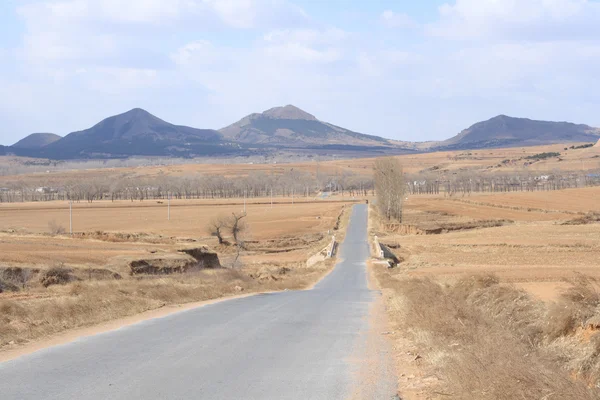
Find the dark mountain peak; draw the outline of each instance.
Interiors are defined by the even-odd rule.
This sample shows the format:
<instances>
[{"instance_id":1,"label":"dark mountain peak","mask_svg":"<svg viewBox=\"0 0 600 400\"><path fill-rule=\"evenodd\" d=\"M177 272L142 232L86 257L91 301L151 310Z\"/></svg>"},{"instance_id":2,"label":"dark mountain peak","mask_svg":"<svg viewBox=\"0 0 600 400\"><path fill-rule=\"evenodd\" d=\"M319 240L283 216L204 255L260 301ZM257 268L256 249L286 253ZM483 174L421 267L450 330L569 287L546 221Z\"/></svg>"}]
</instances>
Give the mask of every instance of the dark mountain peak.
<instances>
[{"instance_id":1,"label":"dark mountain peak","mask_svg":"<svg viewBox=\"0 0 600 400\"><path fill-rule=\"evenodd\" d=\"M49 156L59 154L63 157L73 158L82 157L119 157L133 155L145 155L168 156L175 155L186 156L203 154L222 153L228 149L220 145L222 137L219 132L208 129L197 129L185 126L175 125L161 119L140 108L135 108L124 113L112 116L105 119L88 129L72 133L44 149Z\"/></svg>"},{"instance_id":2,"label":"dark mountain peak","mask_svg":"<svg viewBox=\"0 0 600 400\"><path fill-rule=\"evenodd\" d=\"M61 139L61 136L51 133L33 133L22 139L16 143L12 146L13 148L28 149L40 149L52 143Z\"/></svg>"},{"instance_id":3,"label":"dark mountain peak","mask_svg":"<svg viewBox=\"0 0 600 400\"><path fill-rule=\"evenodd\" d=\"M156 118L156 117L147 111L141 108L134 108L124 113L117 115L118 116L124 116L138 118L148 117L152 117Z\"/></svg>"},{"instance_id":4,"label":"dark mountain peak","mask_svg":"<svg viewBox=\"0 0 600 400\"><path fill-rule=\"evenodd\" d=\"M285 119L302 120L306 120L317 121L316 117L306 112L295 106L291 105L287 105L282 107L275 107L268 110L262 113L262 116L274 119Z\"/></svg>"},{"instance_id":5,"label":"dark mountain peak","mask_svg":"<svg viewBox=\"0 0 600 400\"><path fill-rule=\"evenodd\" d=\"M117 121L117 123L123 123L130 122L128 123L143 122L152 122L156 123L169 124L149 112L143 109L139 108L134 108L126 112L115 115L107 118L99 123L104 123L107 121Z\"/></svg>"},{"instance_id":6,"label":"dark mountain peak","mask_svg":"<svg viewBox=\"0 0 600 400\"><path fill-rule=\"evenodd\" d=\"M600 131L585 125L578 125L568 122L560 122L542 121L525 118L517 118L504 115L499 115L488 120L476 123L456 136L441 143L437 148L454 149L467 149L549 144L557 143L578 142L597 141Z\"/></svg>"},{"instance_id":7,"label":"dark mountain peak","mask_svg":"<svg viewBox=\"0 0 600 400\"><path fill-rule=\"evenodd\" d=\"M328 145L333 146L356 146L369 147L392 146L388 140L378 137L354 132L319 120L314 116L293 105L287 105L282 107L275 107L260 113L253 113L243 118L239 121L220 130L225 137L234 141L247 144L257 144L263 146L290 147L308 147Z\"/></svg>"}]
</instances>

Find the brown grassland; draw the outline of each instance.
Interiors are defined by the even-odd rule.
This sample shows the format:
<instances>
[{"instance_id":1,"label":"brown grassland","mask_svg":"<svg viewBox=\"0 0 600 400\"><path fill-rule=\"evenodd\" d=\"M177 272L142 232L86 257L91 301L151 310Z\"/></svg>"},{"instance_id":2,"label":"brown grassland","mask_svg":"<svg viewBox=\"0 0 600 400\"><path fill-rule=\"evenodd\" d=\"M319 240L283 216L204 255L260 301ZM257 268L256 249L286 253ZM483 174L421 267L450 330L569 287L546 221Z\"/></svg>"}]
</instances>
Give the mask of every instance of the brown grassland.
<instances>
[{"instance_id":1,"label":"brown grassland","mask_svg":"<svg viewBox=\"0 0 600 400\"><path fill-rule=\"evenodd\" d=\"M401 261L397 268L389 269L373 263L376 278L384 293L393 330L390 336L394 342L399 371L405 371L400 377L400 392L403 399L513 399L575 399L598 398L600 381L600 292L598 282L600 275L600 223L596 223L600 210L600 188L583 188L548 192L529 192L473 195L464 197L412 196L405 202L403 225L383 223L375 209L371 209L371 235L376 235Z\"/></svg>"},{"instance_id":2,"label":"brown grassland","mask_svg":"<svg viewBox=\"0 0 600 400\"><path fill-rule=\"evenodd\" d=\"M396 157L402 162L405 173L412 174L431 170L468 171L490 173L497 173L521 171L550 172L555 170L566 171L576 171L600 168L600 147L563 150L570 145L555 144L557 145L464 151L452 151L418 154L409 154ZM191 176L199 174L209 176L236 177L259 173L270 175L280 175L292 169L305 172L337 175L345 172L371 176L375 158L359 159L294 163L262 164L198 164L168 165L141 167L65 170L32 173L4 176L0 177L0 183L7 184L32 181L51 186L70 181L77 181L94 178L113 178L119 176L126 176L130 179L152 177L178 177ZM545 152L559 152L560 156L538 161L524 168L525 158ZM0 166L14 165L23 161L2 155L0 159ZM36 169L43 170L43 166Z\"/></svg>"}]
</instances>

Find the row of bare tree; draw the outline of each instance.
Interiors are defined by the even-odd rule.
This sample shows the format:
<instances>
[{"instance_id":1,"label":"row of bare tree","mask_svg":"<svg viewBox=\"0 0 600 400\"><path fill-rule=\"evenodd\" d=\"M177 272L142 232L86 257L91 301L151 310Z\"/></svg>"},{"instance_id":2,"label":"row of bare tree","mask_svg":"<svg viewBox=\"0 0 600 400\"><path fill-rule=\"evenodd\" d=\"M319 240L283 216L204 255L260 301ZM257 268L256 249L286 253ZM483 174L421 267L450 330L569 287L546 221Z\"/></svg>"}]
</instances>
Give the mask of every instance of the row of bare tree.
<instances>
[{"instance_id":1,"label":"row of bare tree","mask_svg":"<svg viewBox=\"0 0 600 400\"><path fill-rule=\"evenodd\" d=\"M459 195L467 195L472 193L493 192L542 191L546 191L593 186L600 186L600 171L578 172L570 172L556 171L549 173L539 173L527 172L495 174L484 174L465 171L442 175L425 174L411 175L407 176L407 191L411 194L436 194L443 193L448 196Z\"/></svg>"},{"instance_id":2,"label":"row of bare tree","mask_svg":"<svg viewBox=\"0 0 600 400\"><path fill-rule=\"evenodd\" d=\"M321 192L331 192L353 196L366 195L368 191L373 191L372 178L348 173L335 175L319 174L314 175L307 172L291 169L280 174L267 174L260 172L252 173L246 176L228 177L209 175L202 175L178 177L171 176L141 177L126 175L116 178L107 178L103 177L69 181L60 184L41 181L24 183L25 181L3 184L0 180L0 202L50 201L55 200L67 200L92 202L98 200L118 200L141 201L150 199L163 200L169 196L176 199L208 199L268 197L312 197Z\"/></svg>"},{"instance_id":3,"label":"row of bare tree","mask_svg":"<svg viewBox=\"0 0 600 400\"><path fill-rule=\"evenodd\" d=\"M358 196L374 193L376 182L385 178L382 171L391 168L392 159L377 160L373 176L358 175L347 172L338 174L312 173L291 168L279 174L256 172L243 176L227 177L211 175L198 175L178 177L164 175L149 177L140 177L130 173L115 178L97 177L62 182L51 180L52 176L38 180L0 182L0 202L14 202L68 200L92 202L98 200L126 200L131 201L164 200L168 197L179 199L209 199L271 197L313 197L320 193L329 192L343 195ZM576 172L553 171L548 173L525 171L498 174L478 173L473 171L439 172L430 171L417 174L403 175L403 180L393 180L394 187L401 183L408 194L443 194L449 196L486 192L541 191L592 186L600 186L600 171ZM391 187L391 181L386 186Z\"/></svg>"}]
</instances>

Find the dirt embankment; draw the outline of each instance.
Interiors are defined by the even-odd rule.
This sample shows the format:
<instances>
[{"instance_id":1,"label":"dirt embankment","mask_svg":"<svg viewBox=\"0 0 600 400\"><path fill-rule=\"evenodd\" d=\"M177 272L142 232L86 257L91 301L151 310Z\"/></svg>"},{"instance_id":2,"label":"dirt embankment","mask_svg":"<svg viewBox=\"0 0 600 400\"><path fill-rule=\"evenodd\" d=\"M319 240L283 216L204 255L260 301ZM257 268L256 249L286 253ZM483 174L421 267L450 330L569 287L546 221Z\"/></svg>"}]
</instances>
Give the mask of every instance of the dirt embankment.
<instances>
[{"instance_id":1,"label":"dirt embankment","mask_svg":"<svg viewBox=\"0 0 600 400\"><path fill-rule=\"evenodd\" d=\"M464 222L448 223L434 224L430 223L426 223L418 225L402 224L386 224L386 232L395 233L401 235L436 235L453 232L470 230L502 226L514 223L514 221L501 219L502 220L480 220Z\"/></svg>"}]
</instances>

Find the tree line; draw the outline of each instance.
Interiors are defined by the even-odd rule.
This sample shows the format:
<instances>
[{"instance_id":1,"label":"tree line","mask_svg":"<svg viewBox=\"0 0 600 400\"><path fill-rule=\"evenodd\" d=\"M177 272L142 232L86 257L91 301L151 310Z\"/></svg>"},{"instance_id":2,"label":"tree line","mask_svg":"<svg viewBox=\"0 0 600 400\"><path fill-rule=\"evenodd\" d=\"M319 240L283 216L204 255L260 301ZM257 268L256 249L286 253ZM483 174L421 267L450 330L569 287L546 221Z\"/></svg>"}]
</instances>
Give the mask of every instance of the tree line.
<instances>
[{"instance_id":1,"label":"tree line","mask_svg":"<svg viewBox=\"0 0 600 400\"><path fill-rule=\"evenodd\" d=\"M100 200L123 201L165 200L169 198L176 199L213 199L271 197L313 197L319 193L327 192L351 196L367 195L368 191L373 192L373 182L371 177L358 175L346 172L339 174L314 174L304 171L291 169L281 174L268 174L261 172L251 173L246 176L231 177L210 175L194 175L179 177L174 176L138 177L126 175L114 178L101 177L71 180L58 185L43 182L21 181L3 184L0 180L0 202L16 202L69 200L77 202L92 202Z\"/></svg>"},{"instance_id":2,"label":"tree line","mask_svg":"<svg viewBox=\"0 0 600 400\"><path fill-rule=\"evenodd\" d=\"M189 175L180 177L164 175L139 177L130 173L114 177L95 177L67 180L57 183L44 178L5 182L0 179L0 202L60 201L92 202L100 200L125 201L165 200L169 197L175 199L210 199L288 197L312 197L325 193L337 194L347 196L363 196L375 194L379 171L392 161L385 158L377 160L372 175L359 175L346 171L337 174L325 173L312 173L292 168L277 174L254 172L244 176ZM600 171L567 172L563 171L542 172L526 171L495 173L468 171L431 171L407 174L402 173L401 184L406 195L433 194L449 196L456 196L487 192L545 191L592 186L600 186Z\"/></svg>"}]
</instances>

